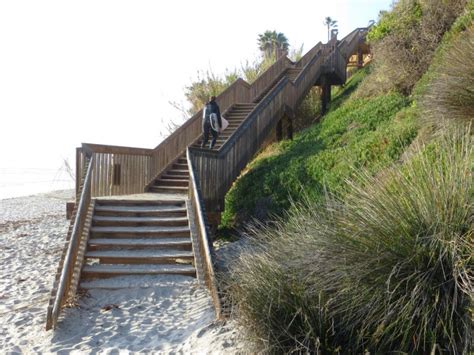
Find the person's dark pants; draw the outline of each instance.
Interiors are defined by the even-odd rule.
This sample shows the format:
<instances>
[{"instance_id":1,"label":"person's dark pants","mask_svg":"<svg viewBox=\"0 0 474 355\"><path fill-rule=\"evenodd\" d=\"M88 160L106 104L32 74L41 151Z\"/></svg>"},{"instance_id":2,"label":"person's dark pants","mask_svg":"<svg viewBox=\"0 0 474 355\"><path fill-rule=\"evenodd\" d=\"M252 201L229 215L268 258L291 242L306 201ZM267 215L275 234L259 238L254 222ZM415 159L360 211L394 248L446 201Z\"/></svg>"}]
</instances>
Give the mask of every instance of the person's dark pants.
<instances>
[{"instance_id":1,"label":"person's dark pants","mask_svg":"<svg viewBox=\"0 0 474 355\"><path fill-rule=\"evenodd\" d=\"M216 142L218 136L218 132L213 129L212 128L210 122L203 122L203 127L202 125L203 133L203 141L202 139L201 147L205 147L209 139L209 133L213 134L212 135L212 139L210 145L211 150L214 146Z\"/></svg>"}]
</instances>

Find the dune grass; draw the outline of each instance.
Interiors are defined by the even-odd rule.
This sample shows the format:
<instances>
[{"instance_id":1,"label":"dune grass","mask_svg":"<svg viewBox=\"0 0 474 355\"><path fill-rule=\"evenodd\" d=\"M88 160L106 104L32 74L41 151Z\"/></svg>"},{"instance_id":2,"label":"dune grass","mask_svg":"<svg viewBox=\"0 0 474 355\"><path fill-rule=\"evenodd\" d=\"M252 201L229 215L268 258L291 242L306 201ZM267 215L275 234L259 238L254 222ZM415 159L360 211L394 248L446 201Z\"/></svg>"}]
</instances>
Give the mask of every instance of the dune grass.
<instances>
[{"instance_id":1,"label":"dune grass","mask_svg":"<svg viewBox=\"0 0 474 355\"><path fill-rule=\"evenodd\" d=\"M471 25L449 44L442 55L442 65L437 66L432 75L429 85L420 96L421 105L425 114L423 123L440 127L451 124L455 122L462 125L466 124L473 125L474 116L474 26Z\"/></svg>"},{"instance_id":2,"label":"dune grass","mask_svg":"<svg viewBox=\"0 0 474 355\"><path fill-rule=\"evenodd\" d=\"M345 198L331 194L322 205L309 198L304 204L296 204L288 215L269 226L256 225L248 231L254 241L249 246L249 254L243 254L232 272L230 294L237 306L237 318L260 348L275 353L296 351L361 353L367 350L378 353L393 351L428 353L435 350L456 353L467 352L471 342L474 282L473 177L473 137L468 133L452 132L421 148L401 168L396 165L375 178L368 170L358 171L355 178L347 184Z\"/></svg>"}]
</instances>

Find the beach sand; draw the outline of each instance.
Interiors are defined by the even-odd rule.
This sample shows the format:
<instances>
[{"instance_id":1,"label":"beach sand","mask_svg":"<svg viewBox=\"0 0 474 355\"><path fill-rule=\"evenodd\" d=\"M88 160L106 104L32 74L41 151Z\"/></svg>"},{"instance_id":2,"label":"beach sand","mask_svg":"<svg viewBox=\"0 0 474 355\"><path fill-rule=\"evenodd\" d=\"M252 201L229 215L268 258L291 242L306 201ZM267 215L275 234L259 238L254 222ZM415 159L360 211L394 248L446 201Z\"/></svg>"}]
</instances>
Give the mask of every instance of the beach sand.
<instances>
[{"instance_id":1,"label":"beach sand","mask_svg":"<svg viewBox=\"0 0 474 355\"><path fill-rule=\"evenodd\" d=\"M124 277L93 281L83 285L87 290L79 299L77 306L64 310L55 331L45 331L46 310L52 284L69 223L65 218L65 202L72 198L72 191L68 190L17 198L0 200L0 248L2 256L0 263L0 322L1 326L0 353L127 353L131 352L156 353L245 353L245 347L238 329L233 321L216 322L209 294L194 278L181 276L137 277Z\"/></svg>"}]
</instances>

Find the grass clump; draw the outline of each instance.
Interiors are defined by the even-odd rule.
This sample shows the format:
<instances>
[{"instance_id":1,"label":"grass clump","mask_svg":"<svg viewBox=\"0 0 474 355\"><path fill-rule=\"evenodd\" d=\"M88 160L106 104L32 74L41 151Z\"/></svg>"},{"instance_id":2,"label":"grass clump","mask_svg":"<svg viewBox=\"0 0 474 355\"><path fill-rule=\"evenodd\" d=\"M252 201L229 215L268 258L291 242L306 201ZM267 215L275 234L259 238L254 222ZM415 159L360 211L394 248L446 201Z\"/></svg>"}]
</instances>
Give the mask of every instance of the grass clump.
<instances>
[{"instance_id":1,"label":"grass clump","mask_svg":"<svg viewBox=\"0 0 474 355\"><path fill-rule=\"evenodd\" d=\"M474 25L467 29L451 42L442 55L442 61L443 65L438 65L434 70L429 84L420 98L422 108L427 118L423 122L436 126L444 126L453 122L472 125L474 118Z\"/></svg>"},{"instance_id":2,"label":"grass clump","mask_svg":"<svg viewBox=\"0 0 474 355\"><path fill-rule=\"evenodd\" d=\"M333 192L342 192L341 187L345 179L354 173L353 167L367 169L375 174L387 165L400 158L406 145L410 144L417 132L415 111L411 109L409 100L400 94L392 93L373 99L348 100L350 95L367 73L367 68L351 78L344 89L335 93L331 111L317 124L296 135L293 141L285 141L270 147L273 153L264 155L250 164L248 172L242 175L226 196L226 204L223 216L223 227L233 227L253 216L263 221L273 214L280 214L290 207L290 200L299 201L303 195L302 190L304 186L305 194L319 201L323 199L325 187Z\"/></svg>"},{"instance_id":3,"label":"grass clump","mask_svg":"<svg viewBox=\"0 0 474 355\"><path fill-rule=\"evenodd\" d=\"M250 233L254 238L249 247L250 253L243 253L231 273L231 295L236 305L238 318L249 334L261 347L270 352L316 351L366 352L384 353L394 351L413 353L443 352L464 353L472 349L471 337L473 329L472 316L474 285L474 240L473 137L464 132L444 135L418 151L401 167L395 166L377 177L366 171L360 172L346 186L345 199L332 195L323 205L310 202L294 206L285 221L280 220L269 226L257 225Z\"/></svg>"}]
</instances>

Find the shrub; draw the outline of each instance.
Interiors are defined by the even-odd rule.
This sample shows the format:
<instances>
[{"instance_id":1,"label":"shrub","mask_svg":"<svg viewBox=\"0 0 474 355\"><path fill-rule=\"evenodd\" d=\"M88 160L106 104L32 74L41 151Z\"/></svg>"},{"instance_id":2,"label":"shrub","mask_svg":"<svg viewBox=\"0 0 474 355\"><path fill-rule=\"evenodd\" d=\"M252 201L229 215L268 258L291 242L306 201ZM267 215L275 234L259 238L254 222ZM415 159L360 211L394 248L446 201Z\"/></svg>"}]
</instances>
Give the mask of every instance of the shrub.
<instances>
[{"instance_id":1,"label":"shrub","mask_svg":"<svg viewBox=\"0 0 474 355\"><path fill-rule=\"evenodd\" d=\"M397 166L376 177L368 173L357 173L357 180L348 183L346 198L329 197L323 207L310 202L295 206L286 221L280 220L270 226L258 226L249 232L253 239L249 246L250 253L243 253L231 272L231 295L237 307L236 316L251 337L269 352L315 351L366 352L385 353L393 351L424 353L435 352L465 353L469 351L473 326L471 315L474 290L474 240L473 137L468 133L462 132L443 136L418 152L401 169Z\"/></svg>"},{"instance_id":2,"label":"shrub","mask_svg":"<svg viewBox=\"0 0 474 355\"><path fill-rule=\"evenodd\" d=\"M302 129L306 128L317 121L321 115L321 101L320 97L321 93L321 89L318 87L313 87L309 92L298 108L295 114L295 118L293 121L293 128L295 132L301 131Z\"/></svg>"},{"instance_id":3,"label":"shrub","mask_svg":"<svg viewBox=\"0 0 474 355\"><path fill-rule=\"evenodd\" d=\"M192 106L189 110L189 114L193 115L201 109L212 95L217 96L232 84L239 77L243 77L248 83L252 83L278 59L274 56L269 56L264 58L255 60L251 62L247 61L242 65L240 70L236 69L231 71L227 70L222 76L217 75L211 70L204 72L198 72L198 79L185 88L185 96L187 100Z\"/></svg>"},{"instance_id":4,"label":"shrub","mask_svg":"<svg viewBox=\"0 0 474 355\"><path fill-rule=\"evenodd\" d=\"M474 120L474 27L472 26L464 32L460 33L450 44L443 54L441 60L442 64L438 65L432 74L429 84L420 99L421 105L426 118L423 122L437 126L443 126L447 123L445 121L472 124Z\"/></svg>"},{"instance_id":5,"label":"shrub","mask_svg":"<svg viewBox=\"0 0 474 355\"><path fill-rule=\"evenodd\" d=\"M410 94L415 84L429 67L435 51L445 32L449 30L451 26L466 6L466 0L400 0L394 4L392 11L382 13L378 23L370 32L368 37L371 42L375 67L374 72L370 81L366 81L358 91L358 96L368 96L385 92L396 90L404 94Z\"/></svg>"}]
</instances>

